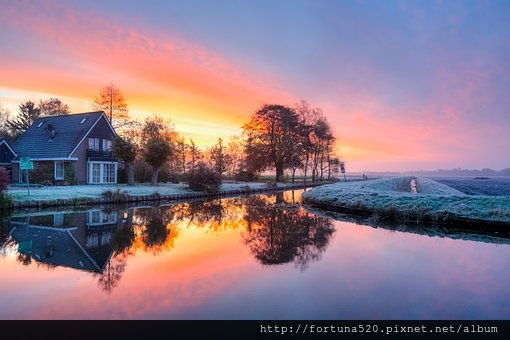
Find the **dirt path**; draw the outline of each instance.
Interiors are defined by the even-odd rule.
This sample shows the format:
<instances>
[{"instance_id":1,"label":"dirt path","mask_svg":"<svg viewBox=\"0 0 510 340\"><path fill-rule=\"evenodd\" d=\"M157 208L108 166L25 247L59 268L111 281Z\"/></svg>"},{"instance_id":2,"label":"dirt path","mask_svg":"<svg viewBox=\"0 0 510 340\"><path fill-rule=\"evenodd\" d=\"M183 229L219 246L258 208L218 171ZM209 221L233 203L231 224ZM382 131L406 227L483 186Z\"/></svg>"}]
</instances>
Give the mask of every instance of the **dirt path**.
<instances>
[{"instance_id":1,"label":"dirt path","mask_svg":"<svg viewBox=\"0 0 510 340\"><path fill-rule=\"evenodd\" d=\"M403 192L414 193L418 193L417 182L416 178L414 177L406 177L402 179L402 180L395 188L396 191Z\"/></svg>"},{"instance_id":2,"label":"dirt path","mask_svg":"<svg viewBox=\"0 0 510 340\"><path fill-rule=\"evenodd\" d=\"M410 191L411 193L415 193L419 192L417 190L417 183L415 178L412 178L410 181Z\"/></svg>"}]
</instances>

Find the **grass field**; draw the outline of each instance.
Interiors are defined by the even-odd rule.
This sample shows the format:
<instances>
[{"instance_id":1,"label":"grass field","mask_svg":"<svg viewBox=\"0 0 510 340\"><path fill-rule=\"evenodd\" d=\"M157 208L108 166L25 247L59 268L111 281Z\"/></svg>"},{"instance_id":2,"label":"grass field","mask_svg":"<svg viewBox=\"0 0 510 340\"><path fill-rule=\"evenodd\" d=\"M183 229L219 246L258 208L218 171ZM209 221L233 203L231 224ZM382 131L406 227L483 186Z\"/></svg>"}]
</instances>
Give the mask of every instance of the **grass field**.
<instances>
[{"instance_id":1,"label":"grass field","mask_svg":"<svg viewBox=\"0 0 510 340\"><path fill-rule=\"evenodd\" d=\"M449 186L468 195L477 195L500 196L510 196L510 177L497 177L489 178L485 177L481 178L446 177L444 178L434 177L433 180L435 181Z\"/></svg>"}]
</instances>

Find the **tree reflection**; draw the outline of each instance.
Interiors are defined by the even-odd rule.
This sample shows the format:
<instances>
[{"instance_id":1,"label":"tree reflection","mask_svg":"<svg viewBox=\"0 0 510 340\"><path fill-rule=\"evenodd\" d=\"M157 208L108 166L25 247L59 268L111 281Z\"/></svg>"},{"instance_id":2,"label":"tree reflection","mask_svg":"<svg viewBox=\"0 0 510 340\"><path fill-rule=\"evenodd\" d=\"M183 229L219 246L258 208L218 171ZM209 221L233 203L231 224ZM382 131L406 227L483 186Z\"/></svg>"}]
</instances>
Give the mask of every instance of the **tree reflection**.
<instances>
[{"instance_id":1,"label":"tree reflection","mask_svg":"<svg viewBox=\"0 0 510 340\"><path fill-rule=\"evenodd\" d=\"M133 209L129 209L123 213L118 212L118 215L126 215L126 217L123 221L122 225L116 229L112 237L112 255L106 264L102 273L99 277L98 283L102 290L110 295L114 288L118 286L119 282L126 267L127 262L127 258L130 254L129 250L133 244L136 235L133 228Z\"/></svg>"},{"instance_id":2,"label":"tree reflection","mask_svg":"<svg viewBox=\"0 0 510 340\"><path fill-rule=\"evenodd\" d=\"M132 245L135 239L136 235L133 228L133 209L128 209L126 213L127 217L125 222L123 226L115 231L112 238L113 250L113 256L127 252Z\"/></svg>"},{"instance_id":3,"label":"tree reflection","mask_svg":"<svg viewBox=\"0 0 510 340\"><path fill-rule=\"evenodd\" d=\"M317 216L307 212L297 205L286 205L272 204L261 196L253 196L246 199L246 210L247 232L244 236L244 240L258 261L265 265L270 265L294 262L301 270L305 270L310 262L320 260L322 254L325 250L334 231L333 223L330 219ZM277 195L276 202L282 202L283 198Z\"/></svg>"},{"instance_id":4,"label":"tree reflection","mask_svg":"<svg viewBox=\"0 0 510 340\"><path fill-rule=\"evenodd\" d=\"M222 223L226 207L225 208L221 200L211 200L209 201L201 201L193 202L188 205L187 216L188 220L190 224L205 225L207 224L211 226L220 226Z\"/></svg>"},{"instance_id":5,"label":"tree reflection","mask_svg":"<svg viewBox=\"0 0 510 340\"><path fill-rule=\"evenodd\" d=\"M238 226L241 219L243 208L243 199L239 197L235 198L217 199L205 201L196 201L185 204L181 204L174 206L175 216L175 222L187 226L193 225L197 227L206 228L208 231L217 232L231 228L235 228Z\"/></svg>"},{"instance_id":6,"label":"tree reflection","mask_svg":"<svg viewBox=\"0 0 510 340\"><path fill-rule=\"evenodd\" d=\"M3 218L0 218L0 256L5 256L7 249L13 245L14 244L13 240L9 237L9 234L7 226Z\"/></svg>"},{"instance_id":7,"label":"tree reflection","mask_svg":"<svg viewBox=\"0 0 510 340\"><path fill-rule=\"evenodd\" d=\"M2 218L0 218L0 245L2 245L6 242L8 235L7 227L6 227Z\"/></svg>"},{"instance_id":8,"label":"tree reflection","mask_svg":"<svg viewBox=\"0 0 510 340\"><path fill-rule=\"evenodd\" d=\"M31 258L30 254L22 253L18 253L17 256L17 261L23 265L26 266L30 265L32 262L32 256Z\"/></svg>"},{"instance_id":9,"label":"tree reflection","mask_svg":"<svg viewBox=\"0 0 510 340\"><path fill-rule=\"evenodd\" d=\"M114 256L112 256L106 264L103 273L99 277L98 283L102 290L106 292L109 295L118 284L121 278L126 266L127 261L126 261L128 254L123 252Z\"/></svg>"},{"instance_id":10,"label":"tree reflection","mask_svg":"<svg viewBox=\"0 0 510 340\"><path fill-rule=\"evenodd\" d=\"M152 207L150 208L138 209L136 214L138 227L141 231L141 241L145 247L145 250L149 250L156 254L161 252L165 248L173 246L172 240L177 236L177 228L171 228L176 210L172 207Z\"/></svg>"}]
</instances>

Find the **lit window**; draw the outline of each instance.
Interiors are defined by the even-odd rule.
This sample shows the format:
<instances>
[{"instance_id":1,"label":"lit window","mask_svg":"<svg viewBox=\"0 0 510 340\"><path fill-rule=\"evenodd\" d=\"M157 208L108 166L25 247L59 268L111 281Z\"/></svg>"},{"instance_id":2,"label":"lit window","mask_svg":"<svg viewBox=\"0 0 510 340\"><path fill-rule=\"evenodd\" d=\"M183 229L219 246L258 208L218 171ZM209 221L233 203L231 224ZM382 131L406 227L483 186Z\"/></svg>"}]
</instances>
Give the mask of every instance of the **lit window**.
<instances>
[{"instance_id":1,"label":"lit window","mask_svg":"<svg viewBox=\"0 0 510 340\"><path fill-rule=\"evenodd\" d=\"M111 151L112 146L112 142L111 140L103 139L103 151Z\"/></svg>"},{"instance_id":2,"label":"lit window","mask_svg":"<svg viewBox=\"0 0 510 340\"><path fill-rule=\"evenodd\" d=\"M92 163L92 182L95 183L100 183L100 173L101 169L100 166L101 164L94 163L93 165Z\"/></svg>"},{"instance_id":3,"label":"lit window","mask_svg":"<svg viewBox=\"0 0 510 340\"><path fill-rule=\"evenodd\" d=\"M87 244L86 244L88 248L93 248L98 247L99 243L99 238L97 233L92 233L88 235L87 236Z\"/></svg>"},{"instance_id":4,"label":"lit window","mask_svg":"<svg viewBox=\"0 0 510 340\"><path fill-rule=\"evenodd\" d=\"M117 164L103 164L104 168L103 175L103 182L106 183L115 183L115 165Z\"/></svg>"},{"instance_id":5,"label":"lit window","mask_svg":"<svg viewBox=\"0 0 510 340\"><path fill-rule=\"evenodd\" d=\"M99 150L99 146L100 142L99 138L90 138L88 139L89 145L89 149L92 150L98 151Z\"/></svg>"},{"instance_id":6,"label":"lit window","mask_svg":"<svg viewBox=\"0 0 510 340\"><path fill-rule=\"evenodd\" d=\"M54 176L55 180L63 180L64 178L64 162L60 161L56 161L55 164L55 169Z\"/></svg>"},{"instance_id":7,"label":"lit window","mask_svg":"<svg viewBox=\"0 0 510 340\"><path fill-rule=\"evenodd\" d=\"M62 213L55 213L54 216L54 226L56 227L60 227L64 225L64 214Z\"/></svg>"},{"instance_id":8,"label":"lit window","mask_svg":"<svg viewBox=\"0 0 510 340\"><path fill-rule=\"evenodd\" d=\"M101 212L98 210L88 211L88 221L86 221L90 224L99 224L101 221Z\"/></svg>"},{"instance_id":9,"label":"lit window","mask_svg":"<svg viewBox=\"0 0 510 340\"><path fill-rule=\"evenodd\" d=\"M107 183L116 183L117 179L117 163L90 162L88 166L88 176L90 184Z\"/></svg>"}]
</instances>

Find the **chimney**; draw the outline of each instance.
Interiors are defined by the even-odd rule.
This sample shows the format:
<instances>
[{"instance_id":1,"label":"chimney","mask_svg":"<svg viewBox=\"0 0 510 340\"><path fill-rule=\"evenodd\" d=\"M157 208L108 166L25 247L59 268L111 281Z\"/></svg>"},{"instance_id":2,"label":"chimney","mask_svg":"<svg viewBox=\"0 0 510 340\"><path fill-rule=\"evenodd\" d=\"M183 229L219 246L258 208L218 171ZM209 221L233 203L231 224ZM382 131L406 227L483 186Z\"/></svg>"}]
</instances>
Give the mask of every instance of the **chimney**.
<instances>
[{"instance_id":1,"label":"chimney","mask_svg":"<svg viewBox=\"0 0 510 340\"><path fill-rule=\"evenodd\" d=\"M50 135L49 140L50 141L52 141L55 137L56 134L55 129L52 124L47 124L46 130L48 131Z\"/></svg>"}]
</instances>

